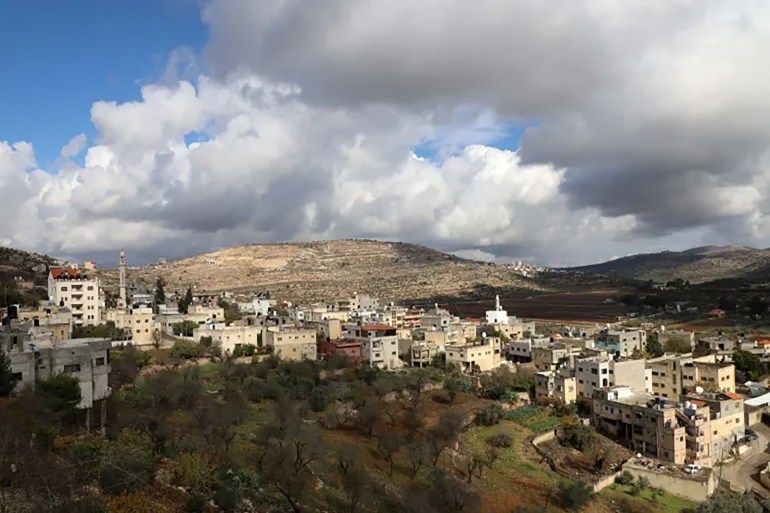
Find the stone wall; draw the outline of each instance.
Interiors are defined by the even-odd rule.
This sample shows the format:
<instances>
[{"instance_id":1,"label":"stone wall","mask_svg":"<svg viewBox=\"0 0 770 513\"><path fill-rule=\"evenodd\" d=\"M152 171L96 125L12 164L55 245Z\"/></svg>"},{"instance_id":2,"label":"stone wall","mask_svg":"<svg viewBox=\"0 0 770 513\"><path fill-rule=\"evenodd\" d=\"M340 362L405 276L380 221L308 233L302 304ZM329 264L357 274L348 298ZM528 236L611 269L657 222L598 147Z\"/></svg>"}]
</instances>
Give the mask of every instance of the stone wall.
<instances>
[{"instance_id":1,"label":"stone wall","mask_svg":"<svg viewBox=\"0 0 770 513\"><path fill-rule=\"evenodd\" d=\"M715 473L708 469L702 469L699 474L692 476L684 474L680 476L671 472L663 472L638 465L631 461L624 465L623 470L629 472L637 478L642 477L646 478L652 487L659 488L669 493L695 501L700 502L707 500L716 490L718 486L718 479Z\"/></svg>"}]
</instances>

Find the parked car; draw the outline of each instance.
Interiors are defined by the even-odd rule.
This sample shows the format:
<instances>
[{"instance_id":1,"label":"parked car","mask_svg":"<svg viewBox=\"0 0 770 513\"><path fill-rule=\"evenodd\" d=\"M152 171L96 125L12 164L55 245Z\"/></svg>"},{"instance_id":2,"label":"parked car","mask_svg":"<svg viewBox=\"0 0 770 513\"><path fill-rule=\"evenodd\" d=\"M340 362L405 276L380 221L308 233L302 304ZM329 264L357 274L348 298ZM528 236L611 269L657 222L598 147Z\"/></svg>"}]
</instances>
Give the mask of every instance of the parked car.
<instances>
[{"instance_id":1,"label":"parked car","mask_svg":"<svg viewBox=\"0 0 770 513\"><path fill-rule=\"evenodd\" d=\"M749 441L753 441L759 439L758 435L754 430L750 428L746 428L744 436L745 440Z\"/></svg>"},{"instance_id":2,"label":"parked car","mask_svg":"<svg viewBox=\"0 0 770 513\"><path fill-rule=\"evenodd\" d=\"M685 474L686 473L691 474L695 474L699 472L701 470L701 466L699 465L693 464L689 464L684 467Z\"/></svg>"}]
</instances>

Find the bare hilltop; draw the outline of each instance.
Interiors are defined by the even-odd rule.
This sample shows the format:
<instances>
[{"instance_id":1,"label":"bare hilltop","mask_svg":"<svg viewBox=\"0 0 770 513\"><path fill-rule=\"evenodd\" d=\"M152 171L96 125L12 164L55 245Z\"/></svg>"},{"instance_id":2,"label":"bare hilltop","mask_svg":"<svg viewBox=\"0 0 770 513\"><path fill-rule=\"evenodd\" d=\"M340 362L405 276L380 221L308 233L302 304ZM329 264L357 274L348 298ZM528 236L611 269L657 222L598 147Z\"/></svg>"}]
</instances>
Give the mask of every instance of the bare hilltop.
<instances>
[{"instance_id":1,"label":"bare hilltop","mask_svg":"<svg viewBox=\"0 0 770 513\"><path fill-rule=\"evenodd\" d=\"M731 279L744 279L750 281L762 280L770 277L770 250L753 248L744 246L705 246L677 252L669 251L628 256L593 265L572 268L569 270L595 274L613 275L636 279L664 282L680 278L695 283L702 283L716 280Z\"/></svg>"},{"instance_id":2,"label":"bare hilltop","mask_svg":"<svg viewBox=\"0 0 770 513\"><path fill-rule=\"evenodd\" d=\"M325 300L344 296L357 292L373 294L385 300L472 295L475 290L493 288L531 290L543 290L537 283L508 268L464 259L416 244L362 240L335 240L303 243L257 244L234 247L162 264L151 265L129 271L129 281L136 286L151 286L160 275L166 280L166 291L182 291L191 285L195 290L240 292L244 293L268 291L275 297L295 301ZM100 271L105 285L114 287L117 279L116 270Z\"/></svg>"}]
</instances>

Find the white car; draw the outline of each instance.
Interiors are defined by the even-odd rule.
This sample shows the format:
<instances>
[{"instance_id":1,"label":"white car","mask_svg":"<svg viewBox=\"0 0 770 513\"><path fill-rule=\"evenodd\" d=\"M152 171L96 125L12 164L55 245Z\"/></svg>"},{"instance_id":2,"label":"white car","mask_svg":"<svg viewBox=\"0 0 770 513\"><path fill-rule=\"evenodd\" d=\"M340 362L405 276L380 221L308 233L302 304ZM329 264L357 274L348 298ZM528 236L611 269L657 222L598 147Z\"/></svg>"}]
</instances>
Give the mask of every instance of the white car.
<instances>
[{"instance_id":1,"label":"white car","mask_svg":"<svg viewBox=\"0 0 770 513\"><path fill-rule=\"evenodd\" d=\"M698 473L701 469L701 466L694 464L689 464L684 467L684 472L690 474L694 474Z\"/></svg>"}]
</instances>

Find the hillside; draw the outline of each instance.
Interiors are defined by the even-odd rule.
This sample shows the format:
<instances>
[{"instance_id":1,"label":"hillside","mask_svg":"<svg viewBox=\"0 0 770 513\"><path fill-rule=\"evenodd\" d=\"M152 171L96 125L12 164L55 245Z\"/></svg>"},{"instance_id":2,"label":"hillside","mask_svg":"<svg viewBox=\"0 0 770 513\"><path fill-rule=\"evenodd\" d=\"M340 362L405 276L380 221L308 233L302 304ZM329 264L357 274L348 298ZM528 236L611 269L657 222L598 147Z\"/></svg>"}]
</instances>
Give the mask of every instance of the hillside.
<instances>
[{"instance_id":1,"label":"hillside","mask_svg":"<svg viewBox=\"0 0 770 513\"><path fill-rule=\"evenodd\" d=\"M45 284L45 280L49 266L53 264L53 259L47 256L23 251L5 247L0 247L0 283L9 282L17 278L39 284Z\"/></svg>"},{"instance_id":2,"label":"hillside","mask_svg":"<svg viewBox=\"0 0 770 513\"><path fill-rule=\"evenodd\" d=\"M463 259L415 244L358 240L338 240L321 242L245 245L175 261L128 270L129 282L136 287L151 286L159 275L167 281L166 292L183 291L188 285L207 291L251 292L269 290L274 297L295 301L310 301L342 297L355 292L366 292L384 299L409 299L470 294L477 288L495 288L541 290L540 286L511 269ZM115 288L117 273L113 270L101 272L105 285Z\"/></svg>"},{"instance_id":3,"label":"hillside","mask_svg":"<svg viewBox=\"0 0 770 513\"><path fill-rule=\"evenodd\" d=\"M700 283L722 279L737 278L751 279L765 273L770 267L770 250L753 248L742 246L705 246L679 252L666 251L658 253L640 254L616 259L603 263L573 268L569 270L586 273L612 275L630 278L663 282L679 278L695 283Z\"/></svg>"}]
</instances>

